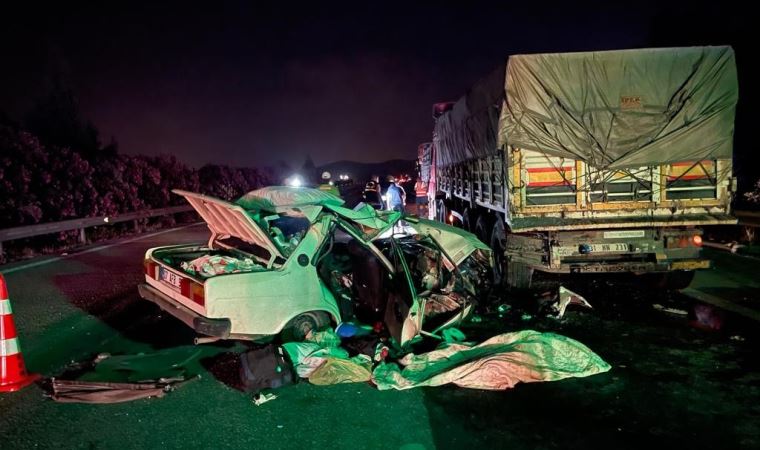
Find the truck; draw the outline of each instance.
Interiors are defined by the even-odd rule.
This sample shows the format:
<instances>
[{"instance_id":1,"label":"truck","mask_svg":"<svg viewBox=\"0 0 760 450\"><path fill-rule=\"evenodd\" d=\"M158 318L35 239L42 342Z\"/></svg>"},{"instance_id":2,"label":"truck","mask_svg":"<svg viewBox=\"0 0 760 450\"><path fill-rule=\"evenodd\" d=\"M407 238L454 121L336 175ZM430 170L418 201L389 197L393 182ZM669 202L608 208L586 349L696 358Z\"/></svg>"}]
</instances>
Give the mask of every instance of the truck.
<instances>
[{"instance_id":1,"label":"truck","mask_svg":"<svg viewBox=\"0 0 760 450\"><path fill-rule=\"evenodd\" d=\"M703 227L737 223L730 210L737 183L732 171L734 121L738 93L735 54L729 46L619 50L594 52L513 55L455 102L440 103L433 106L434 129L431 143L420 147L420 176L427 191L429 217L465 228L490 245L494 254L494 283L517 288L530 288L538 274L621 273L640 275L669 290L687 287L697 270L710 268L712 263L701 255Z\"/></svg>"}]
</instances>

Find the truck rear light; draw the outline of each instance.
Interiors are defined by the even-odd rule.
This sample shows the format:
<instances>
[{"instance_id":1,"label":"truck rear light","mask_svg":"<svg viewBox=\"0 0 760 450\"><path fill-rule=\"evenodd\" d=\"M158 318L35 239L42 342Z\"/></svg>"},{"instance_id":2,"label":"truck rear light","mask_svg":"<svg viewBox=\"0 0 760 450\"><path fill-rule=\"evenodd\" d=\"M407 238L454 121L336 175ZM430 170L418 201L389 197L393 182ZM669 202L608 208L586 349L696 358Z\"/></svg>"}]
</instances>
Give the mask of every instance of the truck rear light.
<instances>
[{"instance_id":1,"label":"truck rear light","mask_svg":"<svg viewBox=\"0 0 760 450\"><path fill-rule=\"evenodd\" d=\"M201 306L205 306L205 299L204 286L186 278L183 278L181 281L180 290L181 294Z\"/></svg>"},{"instance_id":2,"label":"truck rear light","mask_svg":"<svg viewBox=\"0 0 760 450\"><path fill-rule=\"evenodd\" d=\"M156 263L149 259L145 259L144 262L144 271L145 275L150 277L153 279L157 279L157 267L158 267Z\"/></svg>"},{"instance_id":3,"label":"truck rear light","mask_svg":"<svg viewBox=\"0 0 760 450\"><path fill-rule=\"evenodd\" d=\"M675 236L669 236L666 238L665 245L666 248L686 248L691 246L702 247L702 239L701 235L677 235Z\"/></svg>"}]
</instances>

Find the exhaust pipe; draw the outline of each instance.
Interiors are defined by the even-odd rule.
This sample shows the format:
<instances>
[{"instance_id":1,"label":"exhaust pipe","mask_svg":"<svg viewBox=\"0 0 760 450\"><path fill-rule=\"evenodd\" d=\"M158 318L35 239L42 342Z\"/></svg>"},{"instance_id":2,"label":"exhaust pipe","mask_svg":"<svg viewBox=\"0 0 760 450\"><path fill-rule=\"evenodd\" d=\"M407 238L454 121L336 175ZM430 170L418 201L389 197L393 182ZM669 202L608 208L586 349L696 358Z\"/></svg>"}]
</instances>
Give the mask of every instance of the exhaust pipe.
<instances>
[{"instance_id":1,"label":"exhaust pipe","mask_svg":"<svg viewBox=\"0 0 760 450\"><path fill-rule=\"evenodd\" d=\"M198 337L194 338L194 344L196 345L200 345L204 344L211 343L221 340L221 338L217 337Z\"/></svg>"}]
</instances>

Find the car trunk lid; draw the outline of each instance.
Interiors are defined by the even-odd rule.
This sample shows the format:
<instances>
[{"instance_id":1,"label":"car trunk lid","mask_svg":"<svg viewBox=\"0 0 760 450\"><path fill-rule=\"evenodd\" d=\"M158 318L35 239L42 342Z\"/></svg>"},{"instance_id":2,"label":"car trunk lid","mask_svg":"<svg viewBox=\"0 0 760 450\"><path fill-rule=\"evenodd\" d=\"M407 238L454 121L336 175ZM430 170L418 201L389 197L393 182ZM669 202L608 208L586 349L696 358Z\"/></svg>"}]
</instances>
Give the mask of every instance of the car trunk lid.
<instances>
[{"instance_id":1,"label":"car trunk lid","mask_svg":"<svg viewBox=\"0 0 760 450\"><path fill-rule=\"evenodd\" d=\"M237 238L246 242L262 248L269 253L268 268L272 265L276 258L284 258L281 251L268 235L249 215L242 207L216 198L181 190L173 190L173 192L184 197L205 221L212 233L210 243L218 237L228 236Z\"/></svg>"}]
</instances>

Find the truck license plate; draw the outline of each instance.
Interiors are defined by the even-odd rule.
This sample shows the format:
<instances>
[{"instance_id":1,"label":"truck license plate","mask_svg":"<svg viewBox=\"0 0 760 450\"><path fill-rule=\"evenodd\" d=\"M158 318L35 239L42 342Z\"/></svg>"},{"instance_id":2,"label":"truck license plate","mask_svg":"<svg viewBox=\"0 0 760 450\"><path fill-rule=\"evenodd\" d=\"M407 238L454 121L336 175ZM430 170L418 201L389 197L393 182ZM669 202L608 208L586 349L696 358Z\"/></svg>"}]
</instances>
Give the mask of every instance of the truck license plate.
<instances>
[{"instance_id":1,"label":"truck license plate","mask_svg":"<svg viewBox=\"0 0 760 450\"><path fill-rule=\"evenodd\" d=\"M161 281L166 283L178 289L181 287L181 280L182 278L178 275L170 271L163 268L159 268L159 277Z\"/></svg>"},{"instance_id":2,"label":"truck license plate","mask_svg":"<svg viewBox=\"0 0 760 450\"><path fill-rule=\"evenodd\" d=\"M608 244L591 244L591 252L594 253L617 252L628 252L630 249L629 244L625 243L612 243Z\"/></svg>"}]
</instances>

